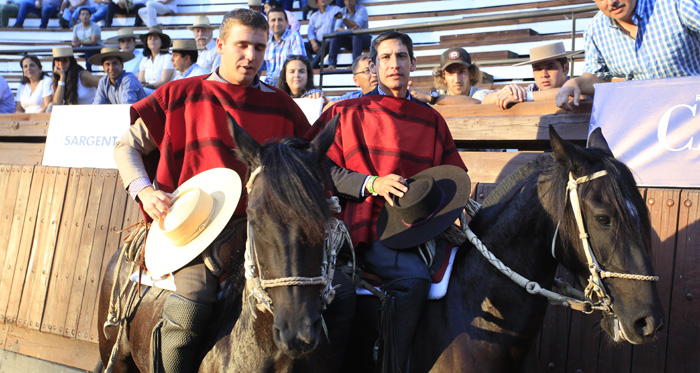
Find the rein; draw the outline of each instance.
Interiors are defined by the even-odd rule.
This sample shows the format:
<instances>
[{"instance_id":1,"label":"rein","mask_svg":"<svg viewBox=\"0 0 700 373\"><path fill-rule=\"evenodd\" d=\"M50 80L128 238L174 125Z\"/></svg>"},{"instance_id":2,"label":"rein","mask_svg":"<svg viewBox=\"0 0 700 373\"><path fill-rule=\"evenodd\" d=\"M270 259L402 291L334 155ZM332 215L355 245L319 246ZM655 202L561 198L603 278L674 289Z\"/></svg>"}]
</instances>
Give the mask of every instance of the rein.
<instances>
[{"instance_id":1,"label":"rein","mask_svg":"<svg viewBox=\"0 0 700 373\"><path fill-rule=\"evenodd\" d=\"M342 231L339 224L335 224L336 229L332 229L333 225L331 219L324 242L321 276L309 277L294 276L268 279L264 277L259 261L254 240L253 230L248 220L248 234L244 258L245 275L250 307L253 315L256 315L255 308L263 312L267 311L274 314L274 308L271 298L266 290L273 287L296 286L322 285L321 296L323 310L331 303L335 295L335 289L332 284L335 269L337 254L343 241L335 239L333 231ZM252 189L254 180L262 172L262 167L259 167L252 172L246 185L249 194ZM344 234L347 235L347 229Z\"/></svg>"}]
</instances>

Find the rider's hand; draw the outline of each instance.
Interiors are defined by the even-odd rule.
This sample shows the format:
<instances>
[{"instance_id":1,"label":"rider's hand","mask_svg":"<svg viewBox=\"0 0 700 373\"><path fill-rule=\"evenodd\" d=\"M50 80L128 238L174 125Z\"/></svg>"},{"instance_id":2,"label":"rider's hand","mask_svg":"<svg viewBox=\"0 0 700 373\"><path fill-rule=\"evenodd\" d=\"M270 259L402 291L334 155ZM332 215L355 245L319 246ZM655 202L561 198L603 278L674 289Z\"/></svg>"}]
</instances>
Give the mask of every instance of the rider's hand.
<instances>
[{"instance_id":1,"label":"rider's hand","mask_svg":"<svg viewBox=\"0 0 700 373\"><path fill-rule=\"evenodd\" d=\"M144 210L155 222L165 217L170 210L174 196L170 193L166 193L160 190L156 190L152 187L149 186L138 192L138 197L142 204Z\"/></svg>"},{"instance_id":2,"label":"rider's hand","mask_svg":"<svg viewBox=\"0 0 700 373\"><path fill-rule=\"evenodd\" d=\"M404 194L408 189L406 181L403 177L394 174L390 174L385 176L379 177L373 182L373 188L376 194L383 196L390 205L393 206L392 194L402 198Z\"/></svg>"},{"instance_id":3,"label":"rider's hand","mask_svg":"<svg viewBox=\"0 0 700 373\"><path fill-rule=\"evenodd\" d=\"M580 88L574 79L570 79L565 83L559 91L556 96L556 105L561 108L567 110L573 110L575 106L579 106L581 92ZM569 98L573 96L573 101L569 104Z\"/></svg>"}]
</instances>

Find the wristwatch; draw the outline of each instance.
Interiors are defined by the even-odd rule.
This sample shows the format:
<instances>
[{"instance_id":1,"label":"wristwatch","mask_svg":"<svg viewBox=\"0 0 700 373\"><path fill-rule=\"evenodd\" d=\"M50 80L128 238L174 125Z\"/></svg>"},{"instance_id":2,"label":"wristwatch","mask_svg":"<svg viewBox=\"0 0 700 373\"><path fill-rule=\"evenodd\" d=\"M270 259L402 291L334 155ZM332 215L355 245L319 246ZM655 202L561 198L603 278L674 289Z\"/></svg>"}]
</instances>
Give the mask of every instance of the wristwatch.
<instances>
[{"instance_id":1,"label":"wristwatch","mask_svg":"<svg viewBox=\"0 0 700 373\"><path fill-rule=\"evenodd\" d=\"M434 105L440 96L439 92L436 90L431 90L430 93L431 98L429 103L432 105Z\"/></svg>"}]
</instances>

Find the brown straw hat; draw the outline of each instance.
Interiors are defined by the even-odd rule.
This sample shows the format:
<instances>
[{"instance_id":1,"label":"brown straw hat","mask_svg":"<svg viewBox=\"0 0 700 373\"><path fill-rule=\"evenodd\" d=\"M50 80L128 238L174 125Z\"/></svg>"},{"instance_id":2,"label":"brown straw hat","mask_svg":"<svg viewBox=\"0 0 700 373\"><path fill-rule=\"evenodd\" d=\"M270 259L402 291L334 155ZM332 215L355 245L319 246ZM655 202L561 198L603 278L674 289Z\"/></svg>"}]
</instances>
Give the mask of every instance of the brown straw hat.
<instances>
[{"instance_id":1,"label":"brown straw hat","mask_svg":"<svg viewBox=\"0 0 700 373\"><path fill-rule=\"evenodd\" d=\"M105 40L105 44L117 44L119 43L119 39L130 38L134 38L135 40L139 40L140 36L140 35L135 34L133 28L128 27L126 28L122 28L118 30L118 32L117 36L111 37Z\"/></svg>"},{"instance_id":2,"label":"brown straw hat","mask_svg":"<svg viewBox=\"0 0 700 373\"><path fill-rule=\"evenodd\" d=\"M124 62L128 61L134 58L134 54L130 52L121 51L118 47L105 47L101 49L100 54L96 54L87 59L89 64L96 65L102 65L103 60L106 58L115 56L120 58Z\"/></svg>"},{"instance_id":3,"label":"brown straw hat","mask_svg":"<svg viewBox=\"0 0 700 373\"><path fill-rule=\"evenodd\" d=\"M166 50L170 48L171 44L171 38L166 34L164 34L161 28L157 26L152 26L147 33L140 35L140 39L145 47L147 43L148 36L153 34L158 35L161 39L162 44L161 47L162 50Z\"/></svg>"},{"instance_id":4,"label":"brown straw hat","mask_svg":"<svg viewBox=\"0 0 700 373\"><path fill-rule=\"evenodd\" d=\"M529 50L530 54L530 60L512 65L513 66L520 66L532 64L547 60L563 58L578 54L585 51L581 50L570 52L566 52L565 47L563 42L556 42L558 43L549 44L537 47L532 48Z\"/></svg>"},{"instance_id":5,"label":"brown straw hat","mask_svg":"<svg viewBox=\"0 0 700 373\"><path fill-rule=\"evenodd\" d=\"M193 39L176 39L178 40L173 40L173 45L171 49L171 51L175 52L178 51L198 51L197 45L195 40Z\"/></svg>"},{"instance_id":6,"label":"brown straw hat","mask_svg":"<svg viewBox=\"0 0 700 373\"><path fill-rule=\"evenodd\" d=\"M152 224L147 237L145 251L145 262L148 269L154 276L162 276L180 268L194 259L212 243L225 227L233 214L240 199L242 186L240 178L235 171L225 168L215 168L203 172L191 178L178 187L172 194L176 196L173 200L170 212L161 220Z\"/></svg>"},{"instance_id":7,"label":"brown straw hat","mask_svg":"<svg viewBox=\"0 0 700 373\"><path fill-rule=\"evenodd\" d=\"M399 249L411 248L431 240L446 230L459 216L464 209L470 194L470 180L466 171L460 167L449 165L443 165L430 168L421 172L406 180L408 185L408 191L400 198L393 196L394 207L386 203L377 218L376 231L381 243L390 248Z\"/></svg>"},{"instance_id":8,"label":"brown straw hat","mask_svg":"<svg viewBox=\"0 0 700 373\"><path fill-rule=\"evenodd\" d=\"M56 47L52 48L52 50L53 58L72 57L74 57L73 50L74 49L70 46L59 46L61 47Z\"/></svg>"},{"instance_id":9,"label":"brown straw hat","mask_svg":"<svg viewBox=\"0 0 700 373\"><path fill-rule=\"evenodd\" d=\"M210 22L209 18L205 15L201 15L196 17L192 25L191 26L187 26L188 29L192 30L197 27L204 28L216 29L216 27L211 25Z\"/></svg>"}]
</instances>

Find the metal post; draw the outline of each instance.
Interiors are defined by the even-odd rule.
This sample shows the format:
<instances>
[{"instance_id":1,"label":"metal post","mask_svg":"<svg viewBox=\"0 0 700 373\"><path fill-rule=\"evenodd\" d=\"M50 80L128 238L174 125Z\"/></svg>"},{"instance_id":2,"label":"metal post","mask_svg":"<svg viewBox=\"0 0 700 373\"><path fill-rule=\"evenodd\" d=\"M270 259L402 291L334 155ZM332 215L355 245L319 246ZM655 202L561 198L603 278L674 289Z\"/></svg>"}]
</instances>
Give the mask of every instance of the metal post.
<instances>
[{"instance_id":1,"label":"metal post","mask_svg":"<svg viewBox=\"0 0 700 373\"><path fill-rule=\"evenodd\" d=\"M319 89L323 90L322 89L323 85L323 71L325 55L326 38L324 34L322 41L321 47L319 52L322 57L321 57L320 61L319 82Z\"/></svg>"},{"instance_id":2,"label":"metal post","mask_svg":"<svg viewBox=\"0 0 700 373\"><path fill-rule=\"evenodd\" d=\"M571 50L572 52L576 50L575 48L576 28L576 12L572 12L572 21L571 42ZM569 76L571 80L574 76L574 56L570 56L572 57L569 57L570 61L570 72Z\"/></svg>"}]
</instances>

